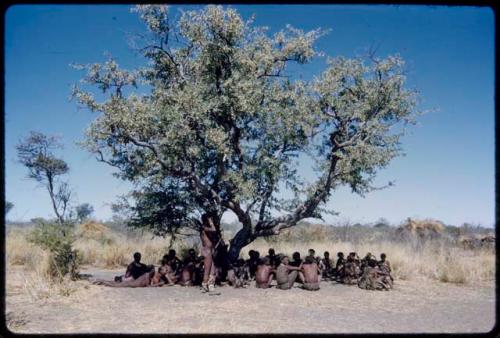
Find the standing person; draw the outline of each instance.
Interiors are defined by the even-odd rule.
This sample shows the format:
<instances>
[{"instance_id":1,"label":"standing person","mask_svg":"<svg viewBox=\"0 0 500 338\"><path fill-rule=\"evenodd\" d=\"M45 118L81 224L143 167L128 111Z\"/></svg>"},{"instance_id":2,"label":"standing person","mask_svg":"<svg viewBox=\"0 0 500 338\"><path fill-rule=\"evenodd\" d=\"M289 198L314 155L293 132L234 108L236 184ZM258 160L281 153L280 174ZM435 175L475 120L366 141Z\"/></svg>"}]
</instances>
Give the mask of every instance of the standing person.
<instances>
[{"instance_id":1,"label":"standing person","mask_svg":"<svg viewBox=\"0 0 500 338\"><path fill-rule=\"evenodd\" d=\"M219 237L215 226L212 217L208 214L202 214L202 225L200 231L200 236L202 244L202 254L204 257L204 272L202 286L203 290L208 292L210 291L214 291L215 285L216 272L214 262L214 248L218 243L220 238Z\"/></svg>"},{"instance_id":2,"label":"standing person","mask_svg":"<svg viewBox=\"0 0 500 338\"><path fill-rule=\"evenodd\" d=\"M305 258L305 262L302 265L302 272L304 276L304 280L303 287L306 290L314 291L319 290L319 268L313 256L310 255Z\"/></svg>"},{"instance_id":3,"label":"standing person","mask_svg":"<svg viewBox=\"0 0 500 338\"><path fill-rule=\"evenodd\" d=\"M277 288L279 289L286 290L291 289L295 281L299 276L299 271L300 273L301 268L289 265L289 260L287 256L283 256L281 259L281 263L278 266L276 270L276 274Z\"/></svg>"}]
</instances>

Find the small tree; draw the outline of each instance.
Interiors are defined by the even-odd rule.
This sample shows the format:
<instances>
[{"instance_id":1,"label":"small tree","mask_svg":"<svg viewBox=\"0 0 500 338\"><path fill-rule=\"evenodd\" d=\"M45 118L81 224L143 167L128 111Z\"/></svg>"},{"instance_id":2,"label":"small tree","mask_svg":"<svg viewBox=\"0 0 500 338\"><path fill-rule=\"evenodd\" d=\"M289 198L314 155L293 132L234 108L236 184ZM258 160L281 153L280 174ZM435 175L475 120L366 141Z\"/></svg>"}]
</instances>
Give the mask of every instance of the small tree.
<instances>
[{"instance_id":1,"label":"small tree","mask_svg":"<svg viewBox=\"0 0 500 338\"><path fill-rule=\"evenodd\" d=\"M235 215L242 226L230 241L229 258L235 260L243 247L257 238L275 235L307 218L320 218L325 204L333 191L343 185L349 185L354 192L362 195L376 188L372 183L377 171L401 153L400 140L405 124L413 120L416 94L404 87L403 61L398 55L385 58L349 59L340 57L328 59L325 71L309 82L293 79L287 71L293 63L295 67L309 62L319 54L314 47L315 41L324 33L320 29L307 32L289 26L271 36L261 27L254 27L252 20L245 21L235 10L216 6L183 12L178 22L171 20L167 6L146 5L135 8L151 34L143 39L140 51L149 62L146 66L129 71L121 69L113 58L102 64L79 65L88 72L83 81L109 95L99 102L91 91L75 87L74 94L79 103L99 114L87 130L85 146L100 160L119 169L117 176L136 184L135 216L141 226L151 226L159 233L175 232L184 227L220 232L220 219L227 211ZM309 157L317 178L308 184L297 173L297 157L302 154ZM280 194L284 188L292 192L286 201ZM142 84L146 85L142 91L134 91Z\"/></svg>"},{"instance_id":2,"label":"small tree","mask_svg":"<svg viewBox=\"0 0 500 338\"><path fill-rule=\"evenodd\" d=\"M71 191L67 183L60 180L60 176L66 174L69 170L67 163L53 154L53 150L62 148L62 144L59 142L59 138L54 136L47 136L39 132L31 131L29 135L16 146L19 162L25 166L29 172L28 177L43 185L47 190L49 194L54 212L60 225L63 225L65 221L65 216L71 196Z\"/></svg>"},{"instance_id":3,"label":"small tree","mask_svg":"<svg viewBox=\"0 0 500 338\"><path fill-rule=\"evenodd\" d=\"M84 203L77 206L75 208L76 215L77 219L80 223L86 220L93 214L94 210L93 206L88 203Z\"/></svg>"}]
</instances>

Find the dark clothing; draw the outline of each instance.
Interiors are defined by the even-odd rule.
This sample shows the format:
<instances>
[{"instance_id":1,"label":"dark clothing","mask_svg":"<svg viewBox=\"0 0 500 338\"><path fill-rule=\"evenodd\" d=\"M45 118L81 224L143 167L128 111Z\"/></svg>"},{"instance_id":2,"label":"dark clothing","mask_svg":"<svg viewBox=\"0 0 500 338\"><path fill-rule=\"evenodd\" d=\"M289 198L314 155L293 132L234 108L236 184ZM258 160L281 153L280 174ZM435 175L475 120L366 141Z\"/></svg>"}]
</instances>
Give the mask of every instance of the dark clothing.
<instances>
[{"instance_id":1,"label":"dark clothing","mask_svg":"<svg viewBox=\"0 0 500 338\"><path fill-rule=\"evenodd\" d=\"M255 259L249 258L250 259L246 260L246 265L248 266L250 277L253 278L255 277L255 275L259 261L259 259Z\"/></svg>"},{"instance_id":2,"label":"dark clothing","mask_svg":"<svg viewBox=\"0 0 500 338\"><path fill-rule=\"evenodd\" d=\"M143 275L145 273L151 271L150 267L142 263L139 263L133 262L128 265L126 272L126 276L130 276L134 279L136 279Z\"/></svg>"},{"instance_id":3,"label":"dark clothing","mask_svg":"<svg viewBox=\"0 0 500 338\"><path fill-rule=\"evenodd\" d=\"M296 261L295 260L289 263L289 265L295 267L299 267L302 262L302 259L300 259Z\"/></svg>"},{"instance_id":4,"label":"dark clothing","mask_svg":"<svg viewBox=\"0 0 500 338\"><path fill-rule=\"evenodd\" d=\"M341 270L343 270L343 266L344 266L346 261L345 258L339 258L337 261L335 271L336 275L337 274L341 273Z\"/></svg>"},{"instance_id":5,"label":"dark clothing","mask_svg":"<svg viewBox=\"0 0 500 338\"><path fill-rule=\"evenodd\" d=\"M265 257L269 258L270 262L270 265L274 268L276 268L280 263L280 259L277 255L273 255L273 256L268 255Z\"/></svg>"}]
</instances>

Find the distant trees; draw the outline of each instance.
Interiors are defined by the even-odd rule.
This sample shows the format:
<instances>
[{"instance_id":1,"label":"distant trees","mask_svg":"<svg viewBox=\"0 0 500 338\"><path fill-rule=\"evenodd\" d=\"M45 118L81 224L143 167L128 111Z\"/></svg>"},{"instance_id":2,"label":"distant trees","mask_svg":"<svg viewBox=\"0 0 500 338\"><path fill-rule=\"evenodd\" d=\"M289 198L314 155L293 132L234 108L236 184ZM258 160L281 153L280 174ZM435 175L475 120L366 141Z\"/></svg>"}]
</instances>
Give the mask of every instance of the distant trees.
<instances>
[{"instance_id":1,"label":"distant trees","mask_svg":"<svg viewBox=\"0 0 500 338\"><path fill-rule=\"evenodd\" d=\"M75 207L76 217L79 222L82 222L86 220L91 216L94 211L94 210L93 206L88 203L84 203Z\"/></svg>"},{"instance_id":2,"label":"distant trees","mask_svg":"<svg viewBox=\"0 0 500 338\"><path fill-rule=\"evenodd\" d=\"M69 167L65 161L55 156L53 151L63 147L57 136L48 136L39 132L31 131L29 135L24 139L19 141L16 147L19 162L25 166L28 170L28 177L36 181L46 188L49 194L53 209L59 224L63 226L71 195L71 191L67 182L61 180L61 176L69 172Z\"/></svg>"}]
</instances>

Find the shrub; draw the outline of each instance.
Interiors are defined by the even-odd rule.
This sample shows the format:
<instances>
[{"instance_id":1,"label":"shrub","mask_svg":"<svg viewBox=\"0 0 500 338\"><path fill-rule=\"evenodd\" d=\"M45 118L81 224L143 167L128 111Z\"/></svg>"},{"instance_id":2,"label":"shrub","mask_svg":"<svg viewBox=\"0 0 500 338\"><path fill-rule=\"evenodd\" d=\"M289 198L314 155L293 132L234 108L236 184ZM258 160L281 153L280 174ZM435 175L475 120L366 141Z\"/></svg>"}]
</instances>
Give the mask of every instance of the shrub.
<instances>
[{"instance_id":1,"label":"shrub","mask_svg":"<svg viewBox=\"0 0 500 338\"><path fill-rule=\"evenodd\" d=\"M74 239L72 232L72 226L69 224L61 225L57 223L51 223L43 221L40 221L36 227L28 234L27 238L29 242L33 243L50 252L51 262L49 270L49 276L53 278L58 278L61 280L65 275L69 273L72 279L76 279L78 275L78 269L79 261L77 251L72 249L72 246Z\"/></svg>"}]
</instances>

